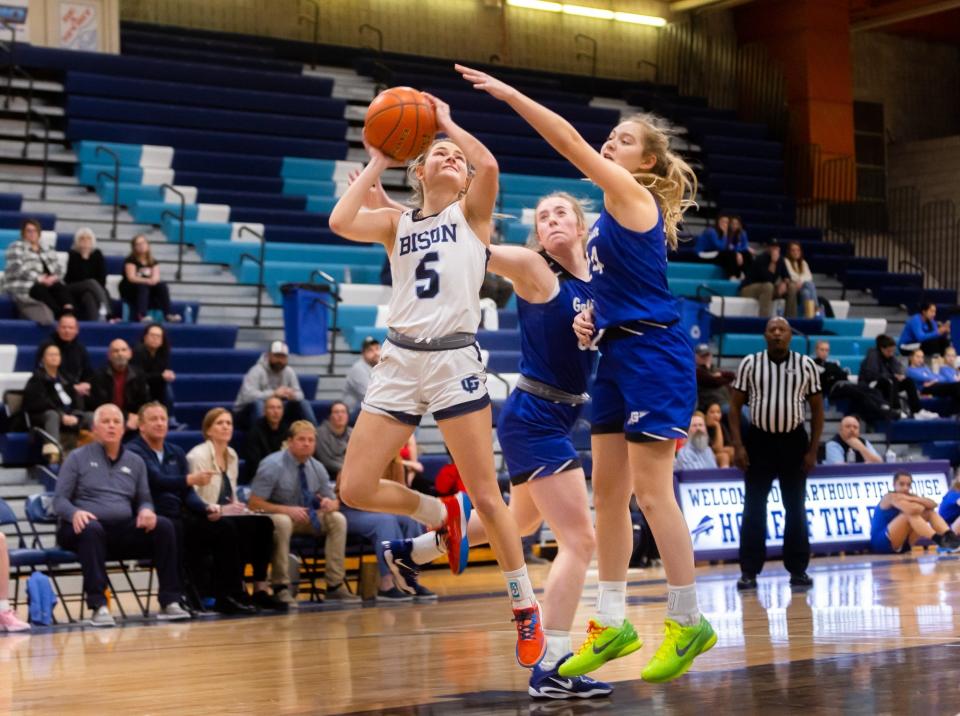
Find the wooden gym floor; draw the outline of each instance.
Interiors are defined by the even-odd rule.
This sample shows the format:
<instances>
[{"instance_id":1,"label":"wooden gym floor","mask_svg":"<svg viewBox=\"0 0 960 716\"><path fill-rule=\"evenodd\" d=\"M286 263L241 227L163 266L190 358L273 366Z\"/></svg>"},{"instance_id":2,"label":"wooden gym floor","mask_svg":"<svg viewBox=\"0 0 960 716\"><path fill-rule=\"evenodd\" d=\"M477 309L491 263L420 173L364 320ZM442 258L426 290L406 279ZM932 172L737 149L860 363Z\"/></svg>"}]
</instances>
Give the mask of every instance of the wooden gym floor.
<instances>
[{"instance_id":1,"label":"wooden gym floor","mask_svg":"<svg viewBox=\"0 0 960 716\"><path fill-rule=\"evenodd\" d=\"M442 595L440 603L356 608L306 607L291 615L132 625L114 629L54 628L28 635L0 634L0 713L113 714L496 714L725 714L756 713L957 714L960 710L960 560L916 551L911 555L887 558L861 556L815 560L810 571L816 585L808 592L791 592L780 563L771 564L756 594L741 595L735 590L736 567L705 567L697 571L701 606L719 634L718 646L698 659L690 673L670 684L652 685L639 680L640 669L658 645L665 604L662 570L633 570L627 614L646 643L639 653L608 665L593 676L616 683L612 698L589 701L535 702L526 695L527 672L517 666L513 655L515 637L500 577L493 567L472 568L459 578L433 569L422 581ZM596 588L588 586L575 628L580 631L591 614ZM542 582L546 567L531 567L535 584Z\"/></svg>"}]
</instances>

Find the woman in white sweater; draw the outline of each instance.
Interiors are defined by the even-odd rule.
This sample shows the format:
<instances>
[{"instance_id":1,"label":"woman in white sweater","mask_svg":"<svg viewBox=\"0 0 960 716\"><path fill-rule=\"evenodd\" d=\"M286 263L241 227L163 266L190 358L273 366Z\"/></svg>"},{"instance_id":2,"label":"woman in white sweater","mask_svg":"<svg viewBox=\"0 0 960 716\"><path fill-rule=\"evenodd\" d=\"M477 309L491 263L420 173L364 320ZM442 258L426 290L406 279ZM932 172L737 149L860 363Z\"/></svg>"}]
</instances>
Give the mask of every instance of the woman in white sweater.
<instances>
[{"instance_id":1,"label":"woman in white sweater","mask_svg":"<svg viewBox=\"0 0 960 716\"><path fill-rule=\"evenodd\" d=\"M802 310L804 318L812 318L816 316L818 303L816 290L809 264L804 260L802 248L799 243L789 242L787 249L787 254L785 260L785 265L791 281L798 294L798 313Z\"/></svg>"}]
</instances>

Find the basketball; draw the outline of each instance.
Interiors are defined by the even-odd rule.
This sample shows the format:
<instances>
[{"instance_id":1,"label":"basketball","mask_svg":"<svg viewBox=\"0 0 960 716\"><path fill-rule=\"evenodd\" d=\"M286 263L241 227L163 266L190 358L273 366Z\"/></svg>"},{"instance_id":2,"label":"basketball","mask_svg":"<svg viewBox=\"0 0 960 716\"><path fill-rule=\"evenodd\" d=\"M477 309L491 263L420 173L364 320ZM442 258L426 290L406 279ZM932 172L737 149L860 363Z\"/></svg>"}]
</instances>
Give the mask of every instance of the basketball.
<instances>
[{"instance_id":1,"label":"basketball","mask_svg":"<svg viewBox=\"0 0 960 716\"><path fill-rule=\"evenodd\" d=\"M429 146L436 133L436 119L433 107L419 90L408 87L394 87L383 91L371 103L366 113L364 127L365 139L371 145L397 161L406 161L419 155Z\"/></svg>"}]
</instances>

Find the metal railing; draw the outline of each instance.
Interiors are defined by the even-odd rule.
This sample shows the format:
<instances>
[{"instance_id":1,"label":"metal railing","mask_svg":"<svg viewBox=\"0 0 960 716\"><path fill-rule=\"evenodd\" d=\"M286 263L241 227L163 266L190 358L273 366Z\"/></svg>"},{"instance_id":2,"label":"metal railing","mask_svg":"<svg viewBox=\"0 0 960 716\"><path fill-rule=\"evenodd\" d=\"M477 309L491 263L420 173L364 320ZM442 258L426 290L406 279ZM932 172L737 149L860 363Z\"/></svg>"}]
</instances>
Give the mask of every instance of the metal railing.
<instances>
[{"instance_id":1,"label":"metal railing","mask_svg":"<svg viewBox=\"0 0 960 716\"><path fill-rule=\"evenodd\" d=\"M339 288L339 282L331 275L319 269L315 269L310 273L309 282L312 283L316 277L320 277L329 283L330 287L329 291L332 299L332 324L328 329L328 335L331 336L330 345L330 359L328 365L328 375L332 375L334 371L337 348L336 343L336 334L338 330L338 305L342 301Z\"/></svg>"},{"instance_id":2,"label":"metal railing","mask_svg":"<svg viewBox=\"0 0 960 716\"><path fill-rule=\"evenodd\" d=\"M166 209L161 213L161 224L168 215L177 220L179 228L178 233L178 246L176 280L179 281L182 279L182 270L183 252L185 232L185 213L186 195L170 183L164 183L160 185L160 190L169 190L179 198L180 202L180 209L178 214Z\"/></svg>"},{"instance_id":3,"label":"metal railing","mask_svg":"<svg viewBox=\"0 0 960 716\"><path fill-rule=\"evenodd\" d=\"M377 43L376 47L364 45L362 47L377 50L378 55L382 56L384 45L383 33L381 29L368 23L364 23L358 26L358 33L362 41L363 31L365 30L375 34L377 37Z\"/></svg>"},{"instance_id":4,"label":"metal railing","mask_svg":"<svg viewBox=\"0 0 960 716\"><path fill-rule=\"evenodd\" d=\"M585 58L591 60L591 76L596 78L597 68L597 58L598 44L596 39L582 33L575 34L575 44L581 40L584 40L591 44L591 52L582 52L578 50L576 53L576 61Z\"/></svg>"},{"instance_id":5,"label":"metal railing","mask_svg":"<svg viewBox=\"0 0 960 716\"><path fill-rule=\"evenodd\" d=\"M121 161L118 154L106 146L98 145L93 152L95 157L102 153L106 154L112 158L114 163L114 174L111 175L107 172L101 171L96 174L96 181L99 183L101 177L105 176L112 179L114 183L113 190L112 215L112 224L110 236L111 239L117 239L117 230L119 203L119 194L120 172Z\"/></svg>"},{"instance_id":6,"label":"metal railing","mask_svg":"<svg viewBox=\"0 0 960 716\"><path fill-rule=\"evenodd\" d=\"M313 25L312 58L311 67L315 69L319 63L319 39L320 11L321 7L317 0L307 0L313 7L313 16L304 15L302 12L298 15L298 25L308 21Z\"/></svg>"},{"instance_id":7,"label":"metal railing","mask_svg":"<svg viewBox=\"0 0 960 716\"><path fill-rule=\"evenodd\" d=\"M261 323L262 301L262 295L265 288L264 282L265 262L265 236L245 225L239 227L238 238L242 237L245 232L250 234L260 241L260 248L259 257L255 257L247 253L243 253L239 256L241 263L243 258L248 258L258 264L258 273L256 307L254 325L259 327Z\"/></svg>"},{"instance_id":8,"label":"metal railing","mask_svg":"<svg viewBox=\"0 0 960 716\"><path fill-rule=\"evenodd\" d=\"M701 294L704 293L712 297L717 297L720 299L721 309L719 325L719 334L717 350L717 359L723 358L723 341L725 330L725 311L726 307L725 302L726 297L706 284L702 284L697 287L695 294L696 300L703 302ZM712 301L706 301L709 314L709 306Z\"/></svg>"}]
</instances>

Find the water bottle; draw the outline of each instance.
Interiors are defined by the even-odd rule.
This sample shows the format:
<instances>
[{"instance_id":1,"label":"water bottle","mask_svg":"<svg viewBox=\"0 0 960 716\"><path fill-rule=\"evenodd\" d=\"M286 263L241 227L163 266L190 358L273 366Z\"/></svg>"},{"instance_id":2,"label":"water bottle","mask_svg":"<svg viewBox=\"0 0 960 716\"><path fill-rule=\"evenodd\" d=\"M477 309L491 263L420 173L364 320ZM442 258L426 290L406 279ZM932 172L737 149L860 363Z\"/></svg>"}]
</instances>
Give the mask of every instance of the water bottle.
<instances>
[{"instance_id":1,"label":"water bottle","mask_svg":"<svg viewBox=\"0 0 960 716\"><path fill-rule=\"evenodd\" d=\"M192 324L194 321L194 317L192 305L188 304L185 308L183 316L185 324Z\"/></svg>"},{"instance_id":2,"label":"water bottle","mask_svg":"<svg viewBox=\"0 0 960 716\"><path fill-rule=\"evenodd\" d=\"M893 449L888 447L885 453L884 458L885 463L892 463L897 462L897 454Z\"/></svg>"},{"instance_id":3,"label":"water bottle","mask_svg":"<svg viewBox=\"0 0 960 716\"><path fill-rule=\"evenodd\" d=\"M98 311L99 322L106 322L108 313L107 308L105 304L100 304Z\"/></svg>"}]
</instances>

